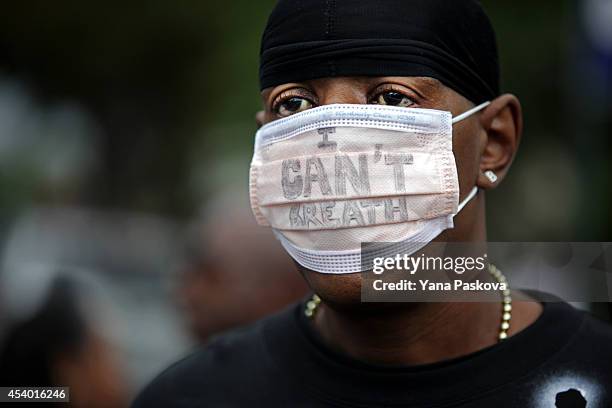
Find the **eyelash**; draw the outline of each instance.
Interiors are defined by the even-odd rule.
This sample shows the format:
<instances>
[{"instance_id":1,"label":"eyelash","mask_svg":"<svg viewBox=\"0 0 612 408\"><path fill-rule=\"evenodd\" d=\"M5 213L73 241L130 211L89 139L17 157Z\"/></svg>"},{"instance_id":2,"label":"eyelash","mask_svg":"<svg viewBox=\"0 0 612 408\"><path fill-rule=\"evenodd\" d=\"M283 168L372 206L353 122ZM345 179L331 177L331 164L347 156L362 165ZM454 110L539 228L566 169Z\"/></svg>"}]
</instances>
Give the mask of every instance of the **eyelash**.
<instances>
[{"instance_id":1,"label":"eyelash","mask_svg":"<svg viewBox=\"0 0 612 408\"><path fill-rule=\"evenodd\" d=\"M314 106L318 104L311 92L304 88L297 88L284 91L275 98L272 107L272 112L277 113L282 103L292 98L299 97L307 100ZM400 88L393 84L385 84L376 88L374 92L369 94L367 103L370 104L382 94L386 92L397 92L409 98L412 102L416 104L417 100L416 96L410 94L403 89L398 89Z\"/></svg>"},{"instance_id":2,"label":"eyelash","mask_svg":"<svg viewBox=\"0 0 612 408\"><path fill-rule=\"evenodd\" d=\"M274 100L272 107L272 111L277 114L281 104L293 98L299 97L307 100L314 105L318 104L310 91L302 88L298 88L285 91L279 94Z\"/></svg>"},{"instance_id":3,"label":"eyelash","mask_svg":"<svg viewBox=\"0 0 612 408\"><path fill-rule=\"evenodd\" d=\"M380 96L385 93L390 92L395 92L399 93L403 95L409 99L415 104L417 103L417 99L415 95L411 95L410 93L403 89L401 89L397 86L393 84L383 84L375 89L375 91L368 96L368 103L371 103L376 100Z\"/></svg>"}]
</instances>

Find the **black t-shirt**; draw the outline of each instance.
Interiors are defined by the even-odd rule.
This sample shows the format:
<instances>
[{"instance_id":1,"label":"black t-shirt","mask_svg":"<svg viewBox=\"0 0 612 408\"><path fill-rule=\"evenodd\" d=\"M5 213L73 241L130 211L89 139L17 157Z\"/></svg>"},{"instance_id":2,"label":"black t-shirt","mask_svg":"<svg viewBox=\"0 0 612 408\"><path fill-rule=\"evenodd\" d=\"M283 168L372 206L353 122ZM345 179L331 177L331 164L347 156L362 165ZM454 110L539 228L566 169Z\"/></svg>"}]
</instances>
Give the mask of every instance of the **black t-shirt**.
<instances>
[{"instance_id":1,"label":"black t-shirt","mask_svg":"<svg viewBox=\"0 0 612 408\"><path fill-rule=\"evenodd\" d=\"M534 324L504 342L460 358L428 365L409 367L385 367L363 363L340 354L326 346L303 313L303 304L297 305L246 328L219 337L203 349L169 368L148 386L136 400L134 407L471 407L589 407L612 407L612 327L564 303L545 303L543 313Z\"/></svg>"}]
</instances>

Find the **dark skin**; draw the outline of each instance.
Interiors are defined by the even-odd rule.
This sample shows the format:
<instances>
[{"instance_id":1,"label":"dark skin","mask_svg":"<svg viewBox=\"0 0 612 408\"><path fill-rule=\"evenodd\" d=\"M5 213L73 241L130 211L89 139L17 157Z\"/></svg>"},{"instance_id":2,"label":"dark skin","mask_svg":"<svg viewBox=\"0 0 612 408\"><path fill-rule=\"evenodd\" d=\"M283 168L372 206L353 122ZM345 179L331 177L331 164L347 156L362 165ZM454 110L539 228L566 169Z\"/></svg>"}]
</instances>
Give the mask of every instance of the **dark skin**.
<instances>
[{"instance_id":1,"label":"dark skin","mask_svg":"<svg viewBox=\"0 0 612 408\"><path fill-rule=\"evenodd\" d=\"M426 364L449 359L472 353L495 344L501 319L501 308L498 302L369 304L361 304L361 274L339 275L320 274L297 265L308 284L323 300L313 320L316 329L330 346L359 360L386 365L411 365ZM523 127L521 105L515 96L506 93L495 99L485 110L455 125L453 129L453 150L458 168L461 201L475 185L482 191L455 218L455 228L445 231L435 240L442 242L486 242L485 196L483 192L497 187L505 178L518 149ZM261 125L313 107L331 104L376 104L449 111L456 116L474 107L473 103L435 79L419 77L340 77L320 79L282 85L266 89L262 93L265 110L257 114L257 123ZM542 307L537 301L513 301L510 337L532 324L541 313ZM494 171L499 178L494 184L483 174L488 170Z\"/></svg>"}]
</instances>

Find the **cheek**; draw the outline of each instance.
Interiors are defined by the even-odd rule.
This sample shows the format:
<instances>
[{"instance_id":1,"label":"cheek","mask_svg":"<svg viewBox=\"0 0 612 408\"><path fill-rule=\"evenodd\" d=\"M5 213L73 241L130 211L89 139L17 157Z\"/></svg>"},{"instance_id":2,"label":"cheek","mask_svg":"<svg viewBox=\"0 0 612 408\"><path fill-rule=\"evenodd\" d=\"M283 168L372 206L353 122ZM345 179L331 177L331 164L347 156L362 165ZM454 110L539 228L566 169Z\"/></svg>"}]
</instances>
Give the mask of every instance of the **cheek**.
<instances>
[{"instance_id":1,"label":"cheek","mask_svg":"<svg viewBox=\"0 0 612 408\"><path fill-rule=\"evenodd\" d=\"M273 122L276 118L277 120L277 116L274 112L270 111L266 111L263 115L263 120L262 125L264 125Z\"/></svg>"},{"instance_id":2,"label":"cheek","mask_svg":"<svg viewBox=\"0 0 612 408\"><path fill-rule=\"evenodd\" d=\"M481 134L479 128L470 122L458 126L454 129L453 142L453 149L458 171L460 189L463 195L475 185L479 174L480 164L480 159L482 152L482 147Z\"/></svg>"}]
</instances>

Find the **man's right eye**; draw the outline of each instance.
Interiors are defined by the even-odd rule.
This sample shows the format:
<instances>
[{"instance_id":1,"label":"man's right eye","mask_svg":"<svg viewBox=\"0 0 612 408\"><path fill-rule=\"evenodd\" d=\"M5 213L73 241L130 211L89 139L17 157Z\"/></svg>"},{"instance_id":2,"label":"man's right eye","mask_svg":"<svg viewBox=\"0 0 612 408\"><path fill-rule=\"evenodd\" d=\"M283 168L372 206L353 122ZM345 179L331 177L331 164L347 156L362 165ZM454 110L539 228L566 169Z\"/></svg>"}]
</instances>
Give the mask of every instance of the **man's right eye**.
<instances>
[{"instance_id":1,"label":"man's right eye","mask_svg":"<svg viewBox=\"0 0 612 408\"><path fill-rule=\"evenodd\" d=\"M301 97L291 97L277 103L274 109L277 114L282 117L285 117L304 111L313 107L313 103L309 100L305 98Z\"/></svg>"}]
</instances>

